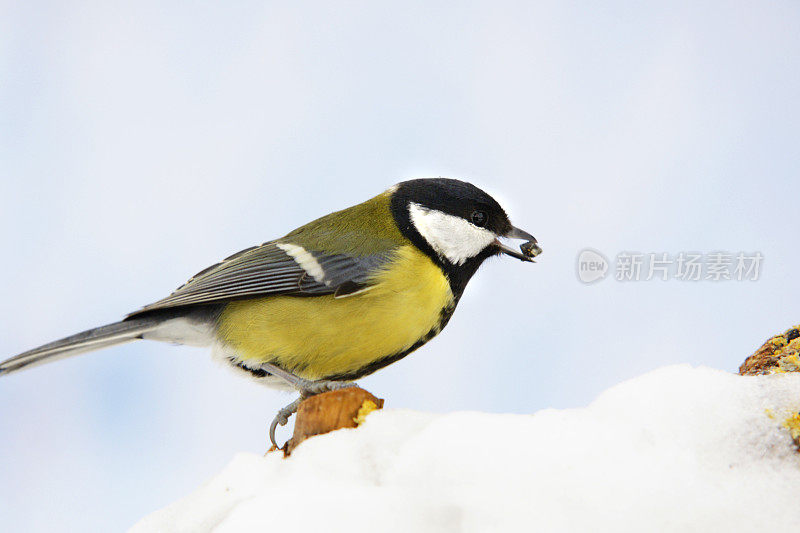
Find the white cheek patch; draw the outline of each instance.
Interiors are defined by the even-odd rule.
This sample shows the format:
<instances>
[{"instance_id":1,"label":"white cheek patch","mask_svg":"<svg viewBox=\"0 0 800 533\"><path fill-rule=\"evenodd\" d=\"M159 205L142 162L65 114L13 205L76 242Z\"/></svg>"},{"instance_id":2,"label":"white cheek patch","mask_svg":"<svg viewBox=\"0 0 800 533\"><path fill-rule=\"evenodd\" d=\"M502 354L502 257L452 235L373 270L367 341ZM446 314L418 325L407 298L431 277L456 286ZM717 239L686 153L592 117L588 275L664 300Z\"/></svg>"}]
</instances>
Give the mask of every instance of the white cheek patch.
<instances>
[{"instance_id":1,"label":"white cheek patch","mask_svg":"<svg viewBox=\"0 0 800 533\"><path fill-rule=\"evenodd\" d=\"M495 234L487 229L478 227L462 218L435 210L425 208L415 203L409 203L409 211L411 220L417 230L434 250L438 254L456 265L461 265L469 259L477 255L493 242L496 238Z\"/></svg>"}]
</instances>

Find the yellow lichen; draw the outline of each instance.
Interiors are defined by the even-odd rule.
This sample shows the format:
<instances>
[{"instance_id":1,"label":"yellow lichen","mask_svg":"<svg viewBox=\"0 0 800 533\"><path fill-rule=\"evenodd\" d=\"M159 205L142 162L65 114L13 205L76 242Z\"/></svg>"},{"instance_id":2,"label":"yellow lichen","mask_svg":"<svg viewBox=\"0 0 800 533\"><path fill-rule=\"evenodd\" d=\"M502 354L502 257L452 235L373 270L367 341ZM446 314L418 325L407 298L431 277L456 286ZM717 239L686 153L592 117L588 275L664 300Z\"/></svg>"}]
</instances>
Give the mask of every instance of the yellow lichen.
<instances>
[{"instance_id":1,"label":"yellow lichen","mask_svg":"<svg viewBox=\"0 0 800 533\"><path fill-rule=\"evenodd\" d=\"M373 401L366 399L362 404L353 420L357 425L361 425L365 420L367 415L379 408Z\"/></svg>"},{"instance_id":2,"label":"yellow lichen","mask_svg":"<svg viewBox=\"0 0 800 533\"><path fill-rule=\"evenodd\" d=\"M779 336L777 336L772 338L770 341L774 346L779 347L784 346L788 343L783 335Z\"/></svg>"},{"instance_id":3,"label":"yellow lichen","mask_svg":"<svg viewBox=\"0 0 800 533\"><path fill-rule=\"evenodd\" d=\"M784 421L782 425L788 429L793 440L800 450L800 413L795 413Z\"/></svg>"},{"instance_id":4,"label":"yellow lichen","mask_svg":"<svg viewBox=\"0 0 800 533\"><path fill-rule=\"evenodd\" d=\"M791 372L800 372L800 325L791 328L780 334L770 338L740 366L740 374L747 375L760 375Z\"/></svg>"},{"instance_id":5,"label":"yellow lichen","mask_svg":"<svg viewBox=\"0 0 800 533\"><path fill-rule=\"evenodd\" d=\"M800 371L800 357L796 354L787 355L782 357L778 360L778 364L780 371L785 372L796 372Z\"/></svg>"}]
</instances>

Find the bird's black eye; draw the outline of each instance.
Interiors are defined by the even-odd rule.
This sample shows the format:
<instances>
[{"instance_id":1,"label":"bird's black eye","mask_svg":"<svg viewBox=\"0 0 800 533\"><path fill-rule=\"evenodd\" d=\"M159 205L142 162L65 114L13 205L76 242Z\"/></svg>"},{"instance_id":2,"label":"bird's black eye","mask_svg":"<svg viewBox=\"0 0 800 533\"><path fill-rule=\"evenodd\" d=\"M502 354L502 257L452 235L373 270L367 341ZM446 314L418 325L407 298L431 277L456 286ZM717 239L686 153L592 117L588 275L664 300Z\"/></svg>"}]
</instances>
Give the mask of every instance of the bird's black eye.
<instances>
[{"instance_id":1,"label":"bird's black eye","mask_svg":"<svg viewBox=\"0 0 800 533\"><path fill-rule=\"evenodd\" d=\"M485 226L488 218L486 213L480 210L472 211L471 218L471 222L476 226L481 227Z\"/></svg>"}]
</instances>

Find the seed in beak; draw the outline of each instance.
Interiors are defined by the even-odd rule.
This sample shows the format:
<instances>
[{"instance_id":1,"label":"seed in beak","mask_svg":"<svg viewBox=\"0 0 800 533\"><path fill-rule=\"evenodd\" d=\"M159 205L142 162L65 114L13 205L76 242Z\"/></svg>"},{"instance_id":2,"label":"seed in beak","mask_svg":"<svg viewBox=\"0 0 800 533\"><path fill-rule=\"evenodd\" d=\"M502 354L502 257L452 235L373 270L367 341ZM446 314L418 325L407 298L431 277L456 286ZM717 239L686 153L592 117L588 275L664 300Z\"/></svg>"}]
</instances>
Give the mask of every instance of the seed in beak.
<instances>
[{"instance_id":1,"label":"seed in beak","mask_svg":"<svg viewBox=\"0 0 800 533\"><path fill-rule=\"evenodd\" d=\"M541 247L534 241L529 241L520 245L520 249L523 255L530 258L533 258L539 255L542 251Z\"/></svg>"}]
</instances>

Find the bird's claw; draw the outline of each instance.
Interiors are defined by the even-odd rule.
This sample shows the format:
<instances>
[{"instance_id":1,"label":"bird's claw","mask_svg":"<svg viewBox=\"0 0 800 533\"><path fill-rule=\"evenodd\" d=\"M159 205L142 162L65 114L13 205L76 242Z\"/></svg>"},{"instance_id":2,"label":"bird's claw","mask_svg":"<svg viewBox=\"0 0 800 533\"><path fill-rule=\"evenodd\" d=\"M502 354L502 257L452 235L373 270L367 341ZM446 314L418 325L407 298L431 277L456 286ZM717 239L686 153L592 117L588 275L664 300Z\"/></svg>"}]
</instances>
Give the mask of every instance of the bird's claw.
<instances>
[{"instance_id":1,"label":"bird's claw","mask_svg":"<svg viewBox=\"0 0 800 533\"><path fill-rule=\"evenodd\" d=\"M357 385L352 382L343 382L329 381L312 381L305 383L303 387L300 391L303 398L305 398L319 394L332 391L354 387Z\"/></svg>"},{"instance_id":2,"label":"bird's claw","mask_svg":"<svg viewBox=\"0 0 800 533\"><path fill-rule=\"evenodd\" d=\"M277 448L280 449L282 448L277 444L275 436L275 431L278 425L285 426L292 414L294 414L297 410L302 398L298 398L298 399L278 411L273 420L270 426L269 435L271 443Z\"/></svg>"},{"instance_id":3,"label":"bird's claw","mask_svg":"<svg viewBox=\"0 0 800 533\"><path fill-rule=\"evenodd\" d=\"M285 426L292 415L297 412L299 406L302 401L312 396L326 392L354 387L357 385L351 382L339 382L326 380L314 381L303 380L299 388L301 396L296 400L278 411L271 423L269 433L271 443L278 449L283 449L276 443L275 432L278 425Z\"/></svg>"}]
</instances>

